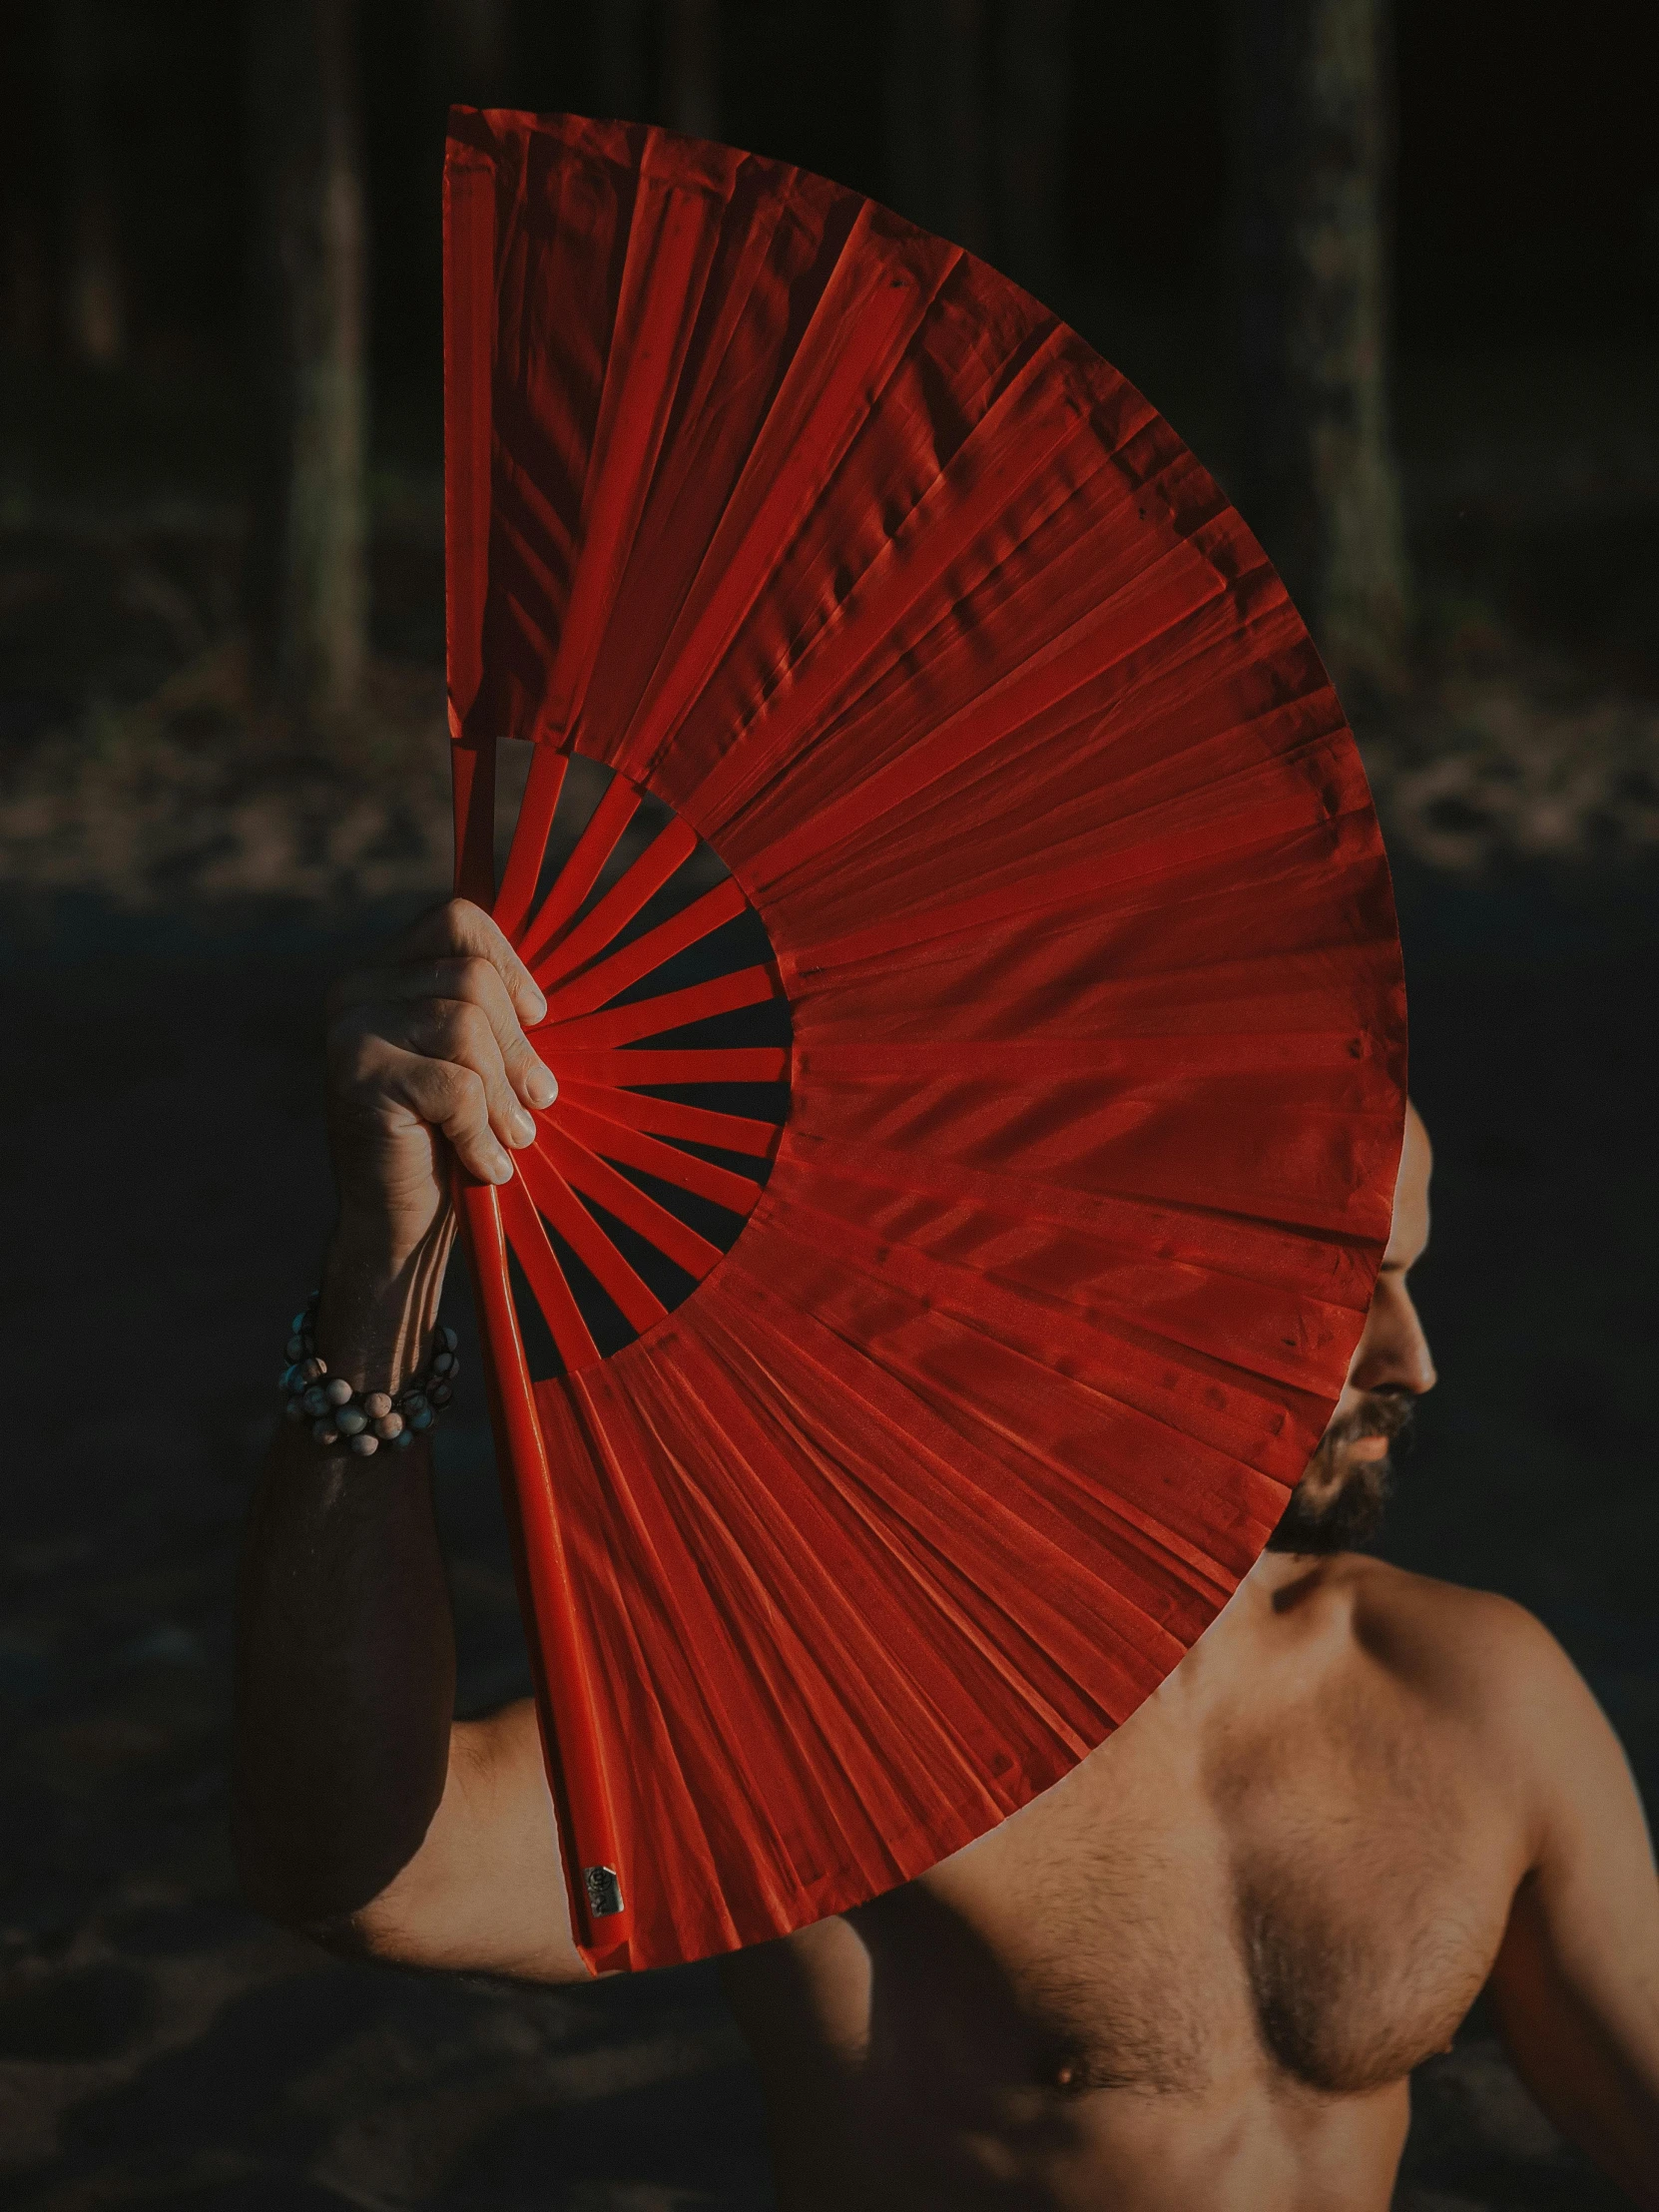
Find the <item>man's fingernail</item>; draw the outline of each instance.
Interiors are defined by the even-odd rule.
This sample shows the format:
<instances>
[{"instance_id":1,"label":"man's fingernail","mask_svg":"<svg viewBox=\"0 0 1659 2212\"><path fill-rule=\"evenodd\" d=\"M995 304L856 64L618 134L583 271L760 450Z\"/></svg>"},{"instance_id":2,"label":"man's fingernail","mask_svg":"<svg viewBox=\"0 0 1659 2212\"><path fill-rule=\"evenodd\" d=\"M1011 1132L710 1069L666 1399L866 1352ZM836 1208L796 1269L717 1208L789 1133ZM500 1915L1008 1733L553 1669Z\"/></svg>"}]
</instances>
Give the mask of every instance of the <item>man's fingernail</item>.
<instances>
[{"instance_id":1,"label":"man's fingernail","mask_svg":"<svg viewBox=\"0 0 1659 2212\"><path fill-rule=\"evenodd\" d=\"M499 1184L511 1179L513 1171L510 1155L501 1147L493 1147L485 1156L485 1168L488 1179L493 1183Z\"/></svg>"},{"instance_id":2,"label":"man's fingernail","mask_svg":"<svg viewBox=\"0 0 1659 2212\"><path fill-rule=\"evenodd\" d=\"M542 1063L536 1061L526 1075L525 1088L532 1104L539 1108L546 1108L554 1101L558 1093L557 1081L550 1070Z\"/></svg>"},{"instance_id":3,"label":"man's fingernail","mask_svg":"<svg viewBox=\"0 0 1659 2212\"><path fill-rule=\"evenodd\" d=\"M531 1116L522 1110L515 1108L509 1118L509 1129L514 1142L522 1146L533 1142L536 1134L535 1124Z\"/></svg>"},{"instance_id":4,"label":"man's fingernail","mask_svg":"<svg viewBox=\"0 0 1659 2212\"><path fill-rule=\"evenodd\" d=\"M539 1023L547 1014L547 1001L540 989L532 983L527 991L527 1000L530 1022Z\"/></svg>"}]
</instances>

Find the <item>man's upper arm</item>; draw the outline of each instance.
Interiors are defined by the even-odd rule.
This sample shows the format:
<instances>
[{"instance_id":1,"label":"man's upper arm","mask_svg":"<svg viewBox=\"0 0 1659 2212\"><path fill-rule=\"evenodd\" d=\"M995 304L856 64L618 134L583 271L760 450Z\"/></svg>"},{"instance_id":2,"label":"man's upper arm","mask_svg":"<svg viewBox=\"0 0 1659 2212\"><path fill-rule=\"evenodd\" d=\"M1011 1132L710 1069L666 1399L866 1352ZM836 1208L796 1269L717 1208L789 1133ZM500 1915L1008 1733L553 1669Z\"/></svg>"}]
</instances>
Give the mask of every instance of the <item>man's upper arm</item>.
<instances>
[{"instance_id":1,"label":"man's upper arm","mask_svg":"<svg viewBox=\"0 0 1659 2212\"><path fill-rule=\"evenodd\" d=\"M1643 2206L1659 2212L1659 1877L1634 1781L1613 1731L1570 1661L1539 1624L1522 1614L1513 1626L1505 1699L1518 1757L1531 1780L1534 1826L1531 1865L1517 1892L1489 1988L1501 2030L1529 2088L1557 2123Z\"/></svg>"},{"instance_id":2,"label":"man's upper arm","mask_svg":"<svg viewBox=\"0 0 1659 2212\"><path fill-rule=\"evenodd\" d=\"M573 1940L554 1816L545 1776L534 1706L527 1699L483 1720L453 1725L444 1793L419 1850L378 1897L351 1918L351 1942L375 1956L400 1963L514 1975L546 1981L586 1979L589 1971Z\"/></svg>"}]
</instances>

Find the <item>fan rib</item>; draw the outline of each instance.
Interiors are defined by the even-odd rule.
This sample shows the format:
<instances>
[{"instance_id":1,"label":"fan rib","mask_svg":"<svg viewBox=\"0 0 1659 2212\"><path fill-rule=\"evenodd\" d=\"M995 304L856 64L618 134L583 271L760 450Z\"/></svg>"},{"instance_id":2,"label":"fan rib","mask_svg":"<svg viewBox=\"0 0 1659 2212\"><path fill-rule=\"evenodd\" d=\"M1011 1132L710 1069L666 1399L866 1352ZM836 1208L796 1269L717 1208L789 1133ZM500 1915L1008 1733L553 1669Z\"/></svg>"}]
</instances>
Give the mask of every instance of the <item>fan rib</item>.
<instances>
[{"instance_id":1,"label":"fan rib","mask_svg":"<svg viewBox=\"0 0 1659 2212\"><path fill-rule=\"evenodd\" d=\"M577 1049L612 1048L676 1030L714 1016L771 1000L782 994L777 974L770 966L756 965L654 997L573 1019L547 1040L556 1054L568 1045Z\"/></svg>"},{"instance_id":2,"label":"fan rib","mask_svg":"<svg viewBox=\"0 0 1659 2212\"><path fill-rule=\"evenodd\" d=\"M549 991L546 1022L563 1021L601 1006L679 952L708 935L744 911L748 902L736 880L729 876L691 904L630 943L596 961L582 975Z\"/></svg>"},{"instance_id":3,"label":"fan rib","mask_svg":"<svg viewBox=\"0 0 1659 2212\"><path fill-rule=\"evenodd\" d=\"M772 1154L781 1125L771 1121L746 1118L635 1091L603 1086L573 1078L565 1083L560 1098L568 1105L579 1105L601 1120L671 1138L679 1138L761 1158Z\"/></svg>"},{"instance_id":4,"label":"fan rib","mask_svg":"<svg viewBox=\"0 0 1659 2212\"><path fill-rule=\"evenodd\" d=\"M673 819L632 862L618 880L576 927L545 956L537 977L543 987L580 967L608 944L694 851L698 841L696 831L681 818Z\"/></svg>"},{"instance_id":5,"label":"fan rib","mask_svg":"<svg viewBox=\"0 0 1659 2212\"><path fill-rule=\"evenodd\" d=\"M570 919L594 885L631 821L639 803L637 793L625 780L613 779L535 917L527 926L518 948L520 956L532 970L545 954L553 937Z\"/></svg>"},{"instance_id":6,"label":"fan rib","mask_svg":"<svg viewBox=\"0 0 1659 2212\"><path fill-rule=\"evenodd\" d=\"M633 1166L744 1216L752 1210L761 1187L753 1178L716 1166L650 1135L630 1129L561 1098L558 1124L595 1154L614 1163Z\"/></svg>"},{"instance_id":7,"label":"fan rib","mask_svg":"<svg viewBox=\"0 0 1659 2212\"><path fill-rule=\"evenodd\" d=\"M547 1127L541 1134L538 1146L567 1181L648 1240L695 1279L702 1279L722 1257L720 1249L703 1238L607 1163L555 1127Z\"/></svg>"},{"instance_id":8,"label":"fan rib","mask_svg":"<svg viewBox=\"0 0 1659 2212\"><path fill-rule=\"evenodd\" d=\"M644 1045L615 1049L571 1047L567 1055L579 1080L618 1085L674 1085L690 1083L766 1083L784 1080L789 1067L788 1047L655 1049Z\"/></svg>"},{"instance_id":9,"label":"fan rib","mask_svg":"<svg viewBox=\"0 0 1659 2212\"><path fill-rule=\"evenodd\" d=\"M597 1363L601 1357L567 1283L521 1173L498 1188L504 1229L567 1370L573 1373Z\"/></svg>"},{"instance_id":10,"label":"fan rib","mask_svg":"<svg viewBox=\"0 0 1659 2212\"><path fill-rule=\"evenodd\" d=\"M568 766L568 757L548 743L539 743L530 768L511 844L495 903L494 918L505 935L516 942L532 903Z\"/></svg>"},{"instance_id":11,"label":"fan rib","mask_svg":"<svg viewBox=\"0 0 1659 2212\"><path fill-rule=\"evenodd\" d=\"M610 1240L547 1156L535 1148L520 1156L520 1172L539 1211L581 1259L635 1330L642 1332L666 1316L666 1308Z\"/></svg>"},{"instance_id":12,"label":"fan rib","mask_svg":"<svg viewBox=\"0 0 1659 2212\"><path fill-rule=\"evenodd\" d=\"M453 814L455 830L455 892L488 910L494 899L493 828L497 740L493 736L476 740L462 736L451 747Z\"/></svg>"}]
</instances>

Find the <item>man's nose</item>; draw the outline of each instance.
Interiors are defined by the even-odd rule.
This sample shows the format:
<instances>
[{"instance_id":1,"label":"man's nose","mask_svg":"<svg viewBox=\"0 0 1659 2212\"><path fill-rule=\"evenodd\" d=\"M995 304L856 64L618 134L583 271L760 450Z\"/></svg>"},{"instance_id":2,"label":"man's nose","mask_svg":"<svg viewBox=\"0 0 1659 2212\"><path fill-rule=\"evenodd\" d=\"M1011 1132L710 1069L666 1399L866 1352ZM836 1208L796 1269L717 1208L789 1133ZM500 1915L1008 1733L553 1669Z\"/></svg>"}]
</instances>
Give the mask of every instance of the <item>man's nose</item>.
<instances>
[{"instance_id":1,"label":"man's nose","mask_svg":"<svg viewBox=\"0 0 1659 2212\"><path fill-rule=\"evenodd\" d=\"M1375 1301L1350 1375L1352 1385L1362 1390L1398 1389L1419 1396L1433 1387L1437 1378L1427 1341L1413 1304L1404 1289L1387 1286Z\"/></svg>"}]
</instances>

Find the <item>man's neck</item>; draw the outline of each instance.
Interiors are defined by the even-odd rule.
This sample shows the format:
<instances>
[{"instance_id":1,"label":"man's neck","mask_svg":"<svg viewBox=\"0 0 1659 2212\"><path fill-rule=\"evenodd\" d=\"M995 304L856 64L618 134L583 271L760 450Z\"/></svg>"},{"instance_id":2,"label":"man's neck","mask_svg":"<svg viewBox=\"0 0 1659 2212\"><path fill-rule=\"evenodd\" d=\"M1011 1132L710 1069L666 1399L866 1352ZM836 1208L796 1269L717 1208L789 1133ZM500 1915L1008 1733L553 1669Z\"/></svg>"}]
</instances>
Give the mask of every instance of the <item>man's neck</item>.
<instances>
[{"instance_id":1,"label":"man's neck","mask_svg":"<svg viewBox=\"0 0 1659 2212\"><path fill-rule=\"evenodd\" d=\"M1276 1632L1288 1612L1299 1609L1325 1589L1349 1555L1265 1551L1241 1581L1234 1594L1178 1672L1194 1693L1202 1676L1206 1689L1215 1689L1249 1665L1252 1651L1264 1641L1277 1641Z\"/></svg>"},{"instance_id":2,"label":"man's neck","mask_svg":"<svg viewBox=\"0 0 1659 2212\"><path fill-rule=\"evenodd\" d=\"M1288 1591L1315 1587L1328 1578L1331 1571L1346 1555L1341 1553L1310 1553L1271 1550L1264 1551L1240 1585L1234 1601L1245 1596L1247 1604L1259 1602L1277 1611Z\"/></svg>"}]
</instances>

